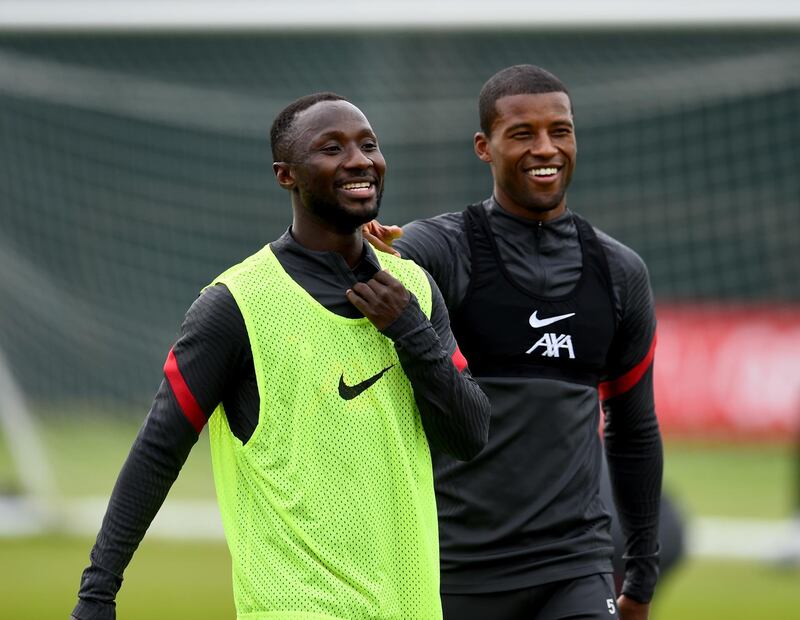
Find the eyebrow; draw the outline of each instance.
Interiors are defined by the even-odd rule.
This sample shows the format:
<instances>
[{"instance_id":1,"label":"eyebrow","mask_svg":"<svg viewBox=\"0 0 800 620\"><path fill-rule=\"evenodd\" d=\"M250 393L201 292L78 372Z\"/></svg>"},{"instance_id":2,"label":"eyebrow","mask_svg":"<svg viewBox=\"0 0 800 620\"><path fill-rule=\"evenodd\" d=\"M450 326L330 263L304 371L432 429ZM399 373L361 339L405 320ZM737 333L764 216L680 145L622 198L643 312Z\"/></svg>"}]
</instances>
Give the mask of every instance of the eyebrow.
<instances>
[{"instance_id":1,"label":"eyebrow","mask_svg":"<svg viewBox=\"0 0 800 620\"><path fill-rule=\"evenodd\" d=\"M312 139L309 144L312 145L331 139L339 139L345 136L344 131L333 129L319 134ZM369 138L377 140L377 138L374 132L366 128L357 134L358 139Z\"/></svg>"},{"instance_id":2,"label":"eyebrow","mask_svg":"<svg viewBox=\"0 0 800 620\"><path fill-rule=\"evenodd\" d=\"M345 137L342 131L336 130L331 130L318 135L308 142L308 148L318 148L322 146L330 140L342 141ZM356 136L355 140L361 141L366 139L373 140L377 143L378 140L373 131L365 130Z\"/></svg>"},{"instance_id":3,"label":"eyebrow","mask_svg":"<svg viewBox=\"0 0 800 620\"><path fill-rule=\"evenodd\" d=\"M510 126L505 129L505 132L510 132L514 131L518 129L527 129L531 127L531 124L527 122L521 122Z\"/></svg>"},{"instance_id":4,"label":"eyebrow","mask_svg":"<svg viewBox=\"0 0 800 620\"><path fill-rule=\"evenodd\" d=\"M508 127L504 131L504 133L512 132L521 129L530 129L533 125L532 123L523 121L523 122L516 123ZM566 126L573 127L574 125L573 121L568 118L561 118L555 120L548 125L551 126Z\"/></svg>"}]
</instances>

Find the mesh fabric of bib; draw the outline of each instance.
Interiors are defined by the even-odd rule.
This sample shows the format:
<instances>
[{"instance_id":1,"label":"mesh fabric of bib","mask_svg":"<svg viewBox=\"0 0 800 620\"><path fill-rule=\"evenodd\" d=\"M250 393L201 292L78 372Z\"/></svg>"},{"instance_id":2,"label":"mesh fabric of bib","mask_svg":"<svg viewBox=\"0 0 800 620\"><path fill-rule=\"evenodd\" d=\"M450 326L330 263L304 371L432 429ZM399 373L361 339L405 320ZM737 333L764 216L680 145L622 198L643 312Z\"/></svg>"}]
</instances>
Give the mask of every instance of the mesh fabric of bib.
<instances>
[{"instance_id":1,"label":"mesh fabric of bib","mask_svg":"<svg viewBox=\"0 0 800 620\"><path fill-rule=\"evenodd\" d=\"M403 372L392 343L366 319L348 319L329 312L290 278L267 246L215 280L228 286L242 312L251 344L260 399L259 423L245 446L231 433L221 404L209 422L215 482L226 535L233 562L234 595L239 619L434 620L440 618L438 539L430 453L410 383ZM430 316L431 296L426 274L409 261L378 253L380 262L416 296L425 314Z\"/></svg>"}]
</instances>

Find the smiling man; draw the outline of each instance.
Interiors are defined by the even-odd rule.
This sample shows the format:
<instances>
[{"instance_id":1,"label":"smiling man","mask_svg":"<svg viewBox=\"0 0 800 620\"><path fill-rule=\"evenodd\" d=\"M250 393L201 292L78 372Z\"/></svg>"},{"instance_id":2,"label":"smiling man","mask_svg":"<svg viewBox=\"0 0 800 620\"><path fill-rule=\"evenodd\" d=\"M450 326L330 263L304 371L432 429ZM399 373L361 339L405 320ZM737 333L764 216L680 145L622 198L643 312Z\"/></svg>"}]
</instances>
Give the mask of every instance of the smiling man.
<instances>
[{"instance_id":1,"label":"smiling man","mask_svg":"<svg viewBox=\"0 0 800 620\"><path fill-rule=\"evenodd\" d=\"M451 332L441 294L425 272L410 261L375 253L361 237L361 226L378 215L386 165L371 126L359 109L334 93L318 93L294 101L277 116L270 131L276 180L290 194L294 221L284 235L215 279L189 309L179 339L168 354L164 381L117 482L81 585L73 619L98 620L115 617L114 601L126 567L206 422L209 426L217 494L233 566L233 588L238 617L253 620L431 620L441 617L436 513L429 444L459 460L473 457L487 442L489 403L470 375Z\"/></svg>"},{"instance_id":2,"label":"smiling man","mask_svg":"<svg viewBox=\"0 0 800 620\"><path fill-rule=\"evenodd\" d=\"M474 135L474 152L492 170L493 196L458 213L450 213L406 225L393 247L425 268L438 283L451 314L452 328L476 378L493 403L489 445L470 463L459 463L445 454L434 453L441 545L443 607L446 620L524 620L599 619L645 620L658 573L658 524L663 451L653 403L652 368L656 318L646 268L635 252L595 228L567 207L567 192L576 164L577 146L572 104L565 85L551 73L532 65L516 65L499 71L486 82L479 96L480 131ZM604 451L598 432L601 400L605 413L605 450L623 531L627 535L625 581L618 599L612 581L612 545L608 516L600 491ZM372 224L372 233L389 241L394 231Z\"/></svg>"}]
</instances>

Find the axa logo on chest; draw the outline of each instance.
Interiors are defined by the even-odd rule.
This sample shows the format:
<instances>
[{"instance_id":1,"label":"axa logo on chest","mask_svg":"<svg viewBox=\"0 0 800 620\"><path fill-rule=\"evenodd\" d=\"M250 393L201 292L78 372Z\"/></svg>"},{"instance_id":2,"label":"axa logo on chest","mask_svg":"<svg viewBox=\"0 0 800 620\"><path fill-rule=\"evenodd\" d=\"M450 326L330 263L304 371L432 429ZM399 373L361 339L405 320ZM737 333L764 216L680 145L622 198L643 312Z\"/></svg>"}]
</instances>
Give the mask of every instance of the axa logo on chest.
<instances>
[{"instance_id":1,"label":"axa logo on chest","mask_svg":"<svg viewBox=\"0 0 800 620\"><path fill-rule=\"evenodd\" d=\"M571 335L566 334L546 333L541 336L537 342L526 351L528 355L542 348L541 356L560 358L560 351L565 350L571 360L575 358ZM529 324L536 329L547 326L575 315L575 312L546 318L538 318L538 311L534 311L529 318Z\"/></svg>"},{"instance_id":2,"label":"axa logo on chest","mask_svg":"<svg viewBox=\"0 0 800 620\"><path fill-rule=\"evenodd\" d=\"M560 357L559 353L561 349L565 349L570 359L575 359L571 336L563 334L546 333L529 349L525 352L529 355L540 347L544 349L541 356L550 357Z\"/></svg>"}]
</instances>

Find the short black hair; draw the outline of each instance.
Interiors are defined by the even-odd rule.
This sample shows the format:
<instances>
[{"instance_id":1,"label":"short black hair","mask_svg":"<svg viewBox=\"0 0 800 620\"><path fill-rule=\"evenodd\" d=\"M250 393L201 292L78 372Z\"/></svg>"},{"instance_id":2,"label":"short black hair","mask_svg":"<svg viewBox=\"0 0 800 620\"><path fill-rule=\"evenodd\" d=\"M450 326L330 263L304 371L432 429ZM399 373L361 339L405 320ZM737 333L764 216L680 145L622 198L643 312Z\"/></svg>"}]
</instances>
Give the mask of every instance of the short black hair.
<instances>
[{"instance_id":1,"label":"short black hair","mask_svg":"<svg viewBox=\"0 0 800 620\"><path fill-rule=\"evenodd\" d=\"M486 135L490 135L492 125L497 117L496 102L501 98L508 96L524 94L538 94L556 92L564 92L569 97L567 89L558 77L538 66L529 64L521 64L508 67L497 72L482 87L479 97L479 115L481 131Z\"/></svg>"},{"instance_id":2,"label":"short black hair","mask_svg":"<svg viewBox=\"0 0 800 620\"><path fill-rule=\"evenodd\" d=\"M274 161L285 161L290 159L289 146L291 142L291 133L297 114L320 102L327 101L349 101L345 98L333 92L319 92L298 98L278 113L271 126L270 137L271 148Z\"/></svg>"}]
</instances>

